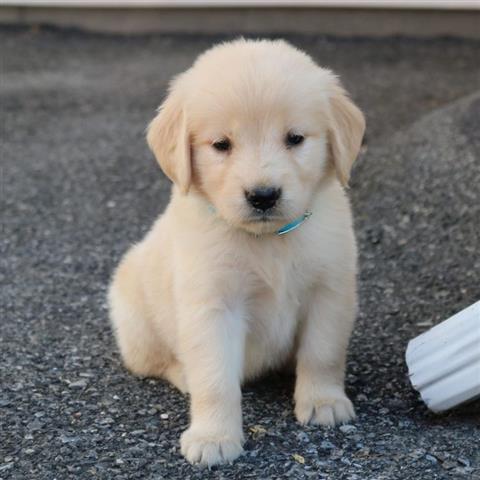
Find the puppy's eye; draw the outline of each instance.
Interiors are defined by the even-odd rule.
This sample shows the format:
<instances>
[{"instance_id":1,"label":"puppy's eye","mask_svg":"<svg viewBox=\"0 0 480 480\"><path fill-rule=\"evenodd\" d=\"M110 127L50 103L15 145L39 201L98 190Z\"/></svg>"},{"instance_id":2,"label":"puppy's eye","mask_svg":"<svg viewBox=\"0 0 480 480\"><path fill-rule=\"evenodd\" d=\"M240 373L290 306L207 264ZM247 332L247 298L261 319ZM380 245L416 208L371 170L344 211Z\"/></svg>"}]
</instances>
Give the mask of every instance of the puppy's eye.
<instances>
[{"instance_id":1,"label":"puppy's eye","mask_svg":"<svg viewBox=\"0 0 480 480\"><path fill-rule=\"evenodd\" d=\"M287 147L293 147L301 144L304 140L304 136L299 134L296 134L292 132L289 132L285 138L285 142Z\"/></svg>"},{"instance_id":2,"label":"puppy's eye","mask_svg":"<svg viewBox=\"0 0 480 480\"><path fill-rule=\"evenodd\" d=\"M212 145L215 150L222 152L228 152L232 147L231 141L227 138L223 138L214 142Z\"/></svg>"}]
</instances>

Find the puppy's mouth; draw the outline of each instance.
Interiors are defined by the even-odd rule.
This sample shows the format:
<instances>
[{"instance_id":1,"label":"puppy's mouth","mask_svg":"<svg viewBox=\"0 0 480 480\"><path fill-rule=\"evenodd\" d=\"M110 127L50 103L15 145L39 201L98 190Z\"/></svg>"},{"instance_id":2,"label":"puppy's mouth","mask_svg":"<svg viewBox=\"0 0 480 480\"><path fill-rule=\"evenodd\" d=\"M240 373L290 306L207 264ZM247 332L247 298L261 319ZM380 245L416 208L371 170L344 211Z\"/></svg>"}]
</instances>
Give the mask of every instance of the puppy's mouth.
<instances>
[{"instance_id":1,"label":"puppy's mouth","mask_svg":"<svg viewBox=\"0 0 480 480\"><path fill-rule=\"evenodd\" d=\"M273 211L255 211L249 216L248 221L256 223L263 223L276 222L280 221L284 218L276 212L272 210Z\"/></svg>"}]
</instances>

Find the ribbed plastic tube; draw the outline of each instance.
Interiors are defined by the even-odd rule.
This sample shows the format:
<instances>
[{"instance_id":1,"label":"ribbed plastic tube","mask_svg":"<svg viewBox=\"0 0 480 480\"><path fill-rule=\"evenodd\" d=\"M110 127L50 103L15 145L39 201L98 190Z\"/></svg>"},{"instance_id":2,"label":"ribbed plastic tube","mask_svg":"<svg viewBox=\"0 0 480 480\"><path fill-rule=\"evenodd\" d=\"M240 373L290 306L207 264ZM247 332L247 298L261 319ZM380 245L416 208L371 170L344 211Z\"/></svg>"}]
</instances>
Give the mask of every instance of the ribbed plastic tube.
<instances>
[{"instance_id":1,"label":"ribbed plastic tube","mask_svg":"<svg viewBox=\"0 0 480 480\"><path fill-rule=\"evenodd\" d=\"M406 351L406 360L412 385L419 393L429 409L435 412L441 412L452 408L463 403L480 397L480 300L474 304L410 341Z\"/></svg>"}]
</instances>

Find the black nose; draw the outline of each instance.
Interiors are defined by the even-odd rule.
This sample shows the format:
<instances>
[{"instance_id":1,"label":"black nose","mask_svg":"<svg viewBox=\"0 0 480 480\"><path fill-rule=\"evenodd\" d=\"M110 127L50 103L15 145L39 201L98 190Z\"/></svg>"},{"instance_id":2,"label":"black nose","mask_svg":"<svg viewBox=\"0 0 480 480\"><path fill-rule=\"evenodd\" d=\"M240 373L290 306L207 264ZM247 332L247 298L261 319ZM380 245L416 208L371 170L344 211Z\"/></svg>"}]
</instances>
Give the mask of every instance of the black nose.
<instances>
[{"instance_id":1,"label":"black nose","mask_svg":"<svg viewBox=\"0 0 480 480\"><path fill-rule=\"evenodd\" d=\"M258 187L254 189L249 191L245 191L246 198L250 205L256 209L260 210L265 211L273 207L277 202L281 195L281 189L272 187Z\"/></svg>"}]
</instances>

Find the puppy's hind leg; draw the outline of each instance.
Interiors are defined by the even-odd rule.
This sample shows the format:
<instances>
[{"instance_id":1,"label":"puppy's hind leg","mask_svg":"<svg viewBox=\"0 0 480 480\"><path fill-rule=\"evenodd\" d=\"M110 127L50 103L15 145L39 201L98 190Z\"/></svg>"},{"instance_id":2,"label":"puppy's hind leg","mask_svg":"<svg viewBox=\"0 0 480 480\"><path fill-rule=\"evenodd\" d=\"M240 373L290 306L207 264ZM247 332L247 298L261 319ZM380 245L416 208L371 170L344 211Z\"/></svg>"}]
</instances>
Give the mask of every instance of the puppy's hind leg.
<instances>
[{"instance_id":1,"label":"puppy's hind leg","mask_svg":"<svg viewBox=\"0 0 480 480\"><path fill-rule=\"evenodd\" d=\"M183 376L183 369L156 332L145 306L135 258L135 247L125 257L116 271L108 294L111 322L125 367L136 375L143 377L162 377L173 383L181 392L186 392L186 383Z\"/></svg>"},{"instance_id":2,"label":"puppy's hind leg","mask_svg":"<svg viewBox=\"0 0 480 480\"><path fill-rule=\"evenodd\" d=\"M163 373L162 376L172 384L179 390L184 394L188 394L188 389L183 365L174 358Z\"/></svg>"}]
</instances>

